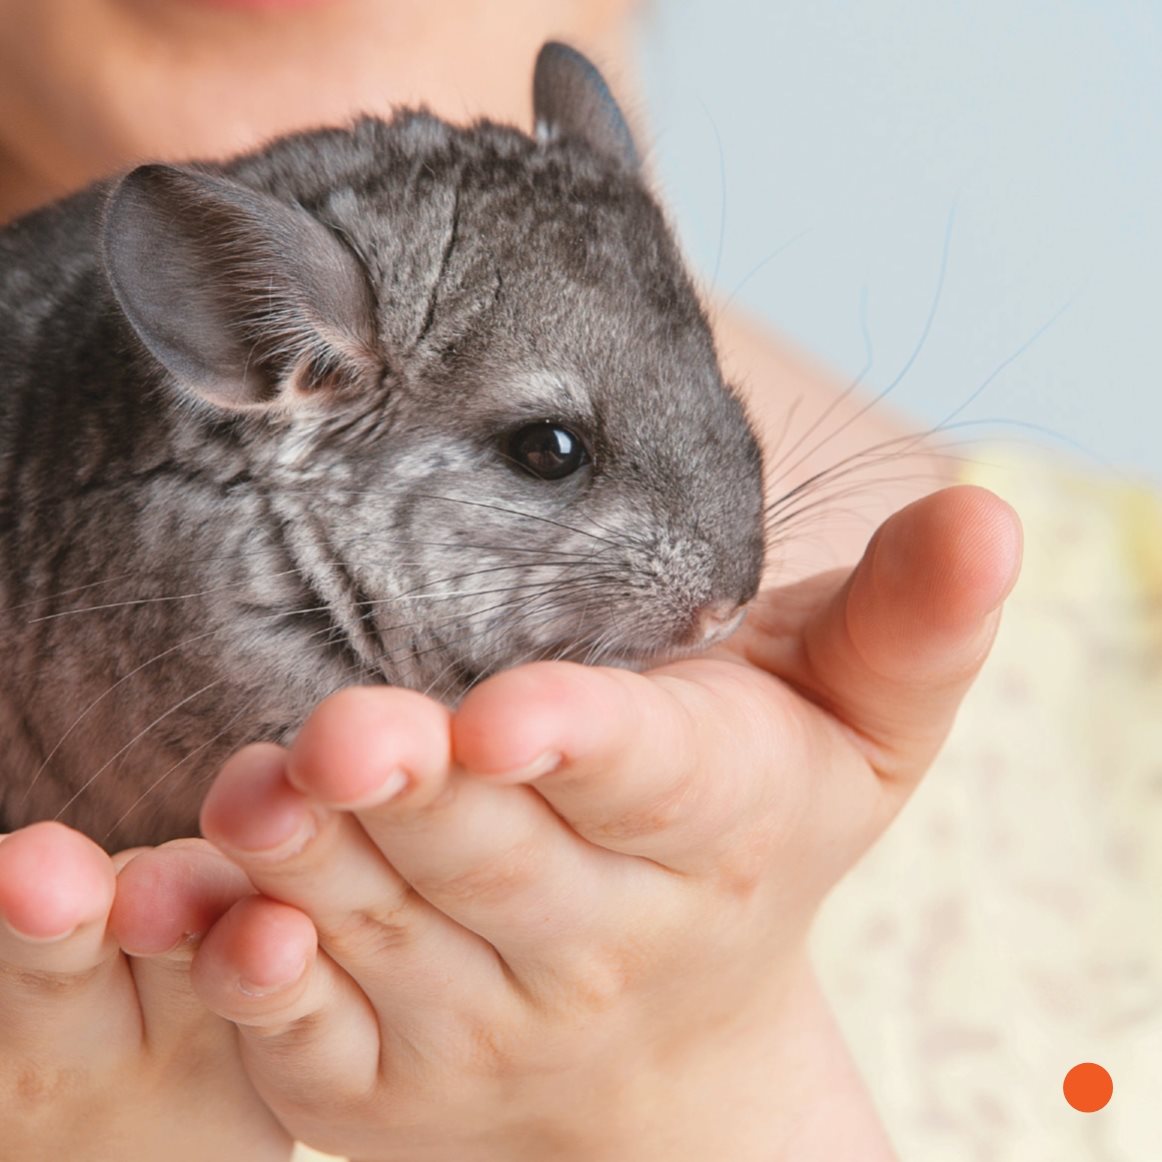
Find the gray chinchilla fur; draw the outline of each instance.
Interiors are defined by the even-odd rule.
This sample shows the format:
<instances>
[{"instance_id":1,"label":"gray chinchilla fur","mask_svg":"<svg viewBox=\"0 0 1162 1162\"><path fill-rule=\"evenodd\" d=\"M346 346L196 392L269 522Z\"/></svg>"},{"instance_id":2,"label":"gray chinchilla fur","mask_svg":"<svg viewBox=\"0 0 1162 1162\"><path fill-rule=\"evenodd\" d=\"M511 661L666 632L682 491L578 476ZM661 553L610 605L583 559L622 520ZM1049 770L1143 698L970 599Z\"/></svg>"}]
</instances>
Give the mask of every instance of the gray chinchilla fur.
<instances>
[{"instance_id":1,"label":"gray chinchilla fur","mask_svg":"<svg viewBox=\"0 0 1162 1162\"><path fill-rule=\"evenodd\" d=\"M256 738L287 741L320 698L349 683L397 683L455 702L473 682L500 668L541 657L635 665L703 646L756 591L764 552L760 451L738 398L721 380L710 331L662 214L643 183L632 138L600 74L573 49L547 44L536 64L534 136L488 122L458 129L420 111L287 137L227 164L147 165L29 215L0 232L0 827L57 817L113 848L194 832L204 785L229 750Z\"/></svg>"}]
</instances>

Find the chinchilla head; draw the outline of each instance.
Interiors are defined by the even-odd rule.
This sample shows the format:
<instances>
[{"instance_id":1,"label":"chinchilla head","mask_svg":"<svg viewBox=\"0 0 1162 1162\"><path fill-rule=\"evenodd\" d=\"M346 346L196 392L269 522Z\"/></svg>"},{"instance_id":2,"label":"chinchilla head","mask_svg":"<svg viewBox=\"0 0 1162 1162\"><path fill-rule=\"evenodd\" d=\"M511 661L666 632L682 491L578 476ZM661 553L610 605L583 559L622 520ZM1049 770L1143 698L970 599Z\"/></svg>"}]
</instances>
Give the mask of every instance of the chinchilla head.
<instances>
[{"instance_id":1,"label":"chinchilla head","mask_svg":"<svg viewBox=\"0 0 1162 1162\"><path fill-rule=\"evenodd\" d=\"M456 698L471 681L504 666L542 657L633 663L695 649L719 637L757 588L763 552L760 452L742 406L722 381L709 328L661 213L645 187L627 125L596 70L570 48L548 44L536 65L534 136L488 123L458 130L420 112L287 138L227 166L146 166L129 173L111 193L104 222L103 261L120 308L161 371L162 392L185 439L244 454L248 479L274 497L299 561L369 674Z\"/></svg>"}]
</instances>

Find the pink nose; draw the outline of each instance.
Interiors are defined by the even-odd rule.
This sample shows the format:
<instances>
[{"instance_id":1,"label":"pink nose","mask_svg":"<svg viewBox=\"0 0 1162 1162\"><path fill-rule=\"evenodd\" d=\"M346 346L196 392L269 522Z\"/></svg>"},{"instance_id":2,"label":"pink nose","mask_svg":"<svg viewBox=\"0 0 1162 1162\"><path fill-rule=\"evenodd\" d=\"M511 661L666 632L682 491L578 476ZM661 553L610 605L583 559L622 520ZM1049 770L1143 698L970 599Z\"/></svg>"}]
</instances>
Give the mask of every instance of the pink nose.
<instances>
[{"instance_id":1,"label":"pink nose","mask_svg":"<svg viewBox=\"0 0 1162 1162\"><path fill-rule=\"evenodd\" d=\"M723 600L709 603L701 608L696 615L691 635L691 644L702 647L708 647L728 637L742 620L746 610L735 602Z\"/></svg>"}]
</instances>

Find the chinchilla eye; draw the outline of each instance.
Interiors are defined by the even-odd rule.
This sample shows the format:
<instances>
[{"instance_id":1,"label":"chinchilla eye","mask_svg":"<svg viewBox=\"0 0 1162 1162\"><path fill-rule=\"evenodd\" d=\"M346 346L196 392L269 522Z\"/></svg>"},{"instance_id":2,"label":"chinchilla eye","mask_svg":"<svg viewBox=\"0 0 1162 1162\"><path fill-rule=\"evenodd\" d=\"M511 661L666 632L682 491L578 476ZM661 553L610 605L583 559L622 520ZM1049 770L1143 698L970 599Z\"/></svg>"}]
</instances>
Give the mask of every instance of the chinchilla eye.
<instances>
[{"instance_id":1,"label":"chinchilla eye","mask_svg":"<svg viewBox=\"0 0 1162 1162\"><path fill-rule=\"evenodd\" d=\"M581 439L567 428L551 422L541 422L527 425L508 434L503 441L503 452L514 463L529 473L543 480L558 480L574 473L589 461L589 455Z\"/></svg>"}]
</instances>

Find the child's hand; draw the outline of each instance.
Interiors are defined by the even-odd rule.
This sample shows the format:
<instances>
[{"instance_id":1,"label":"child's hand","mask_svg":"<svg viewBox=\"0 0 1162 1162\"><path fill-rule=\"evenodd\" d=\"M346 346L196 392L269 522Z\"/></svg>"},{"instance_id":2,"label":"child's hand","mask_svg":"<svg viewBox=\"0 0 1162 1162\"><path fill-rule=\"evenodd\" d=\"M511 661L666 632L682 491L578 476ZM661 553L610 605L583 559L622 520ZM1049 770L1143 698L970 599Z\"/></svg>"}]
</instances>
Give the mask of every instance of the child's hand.
<instances>
[{"instance_id":1,"label":"child's hand","mask_svg":"<svg viewBox=\"0 0 1162 1162\"><path fill-rule=\"evenodd\" d=\"M197 932L249 888L242 876L201 841L182 841L167 848L161 862L166 874L166 913L154 917L155 958L130 962L107 933L110 912L115 906L116 871L136 853L111 858L87 838L56 823L39 823L3 837L0 843L0 1066L0 1153L5 1159L102 1161L133 1159L200 1160L213 1157L285 1162L292 1147L288 1136L258 1098L238 1059L231 1026L206 1012L189 987L188 965L194 950L183 937ZM137 884L142 896L155 852L138 854ZM183 893L178 885L184 866L197 891Z\"/></svg>"},{"instance_id":2,"label":"child's hand","mask_svg":"<svg viewBox=\"0 0 1162 1162\"><path fill-rule=\"evenodd\" d=\"M241 900L210 930L193 963L195 988L212 1008L240 1025L244 1058L257 1088L290 1131L320 1148L368 1159L528 1159L880 1158L885 1148L864 1108L843 1098L851 1088L804 966L804 937L819 900L885 827L931 761L987 651L1019 558L1019 529L1009 508L979 489L954 489L914 504L885 524L851 577L827 576L762 598L728 649L645 674L539 663L494 677L472 692L455 715L416 694L394 689L345 691L319 708L288 753L270 745L246 749L227 764L204 806L203 829L263 893Z\"/></svg>"}]
</instances>

